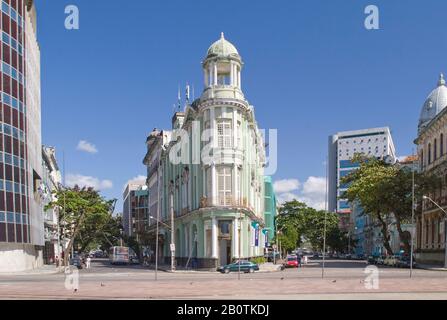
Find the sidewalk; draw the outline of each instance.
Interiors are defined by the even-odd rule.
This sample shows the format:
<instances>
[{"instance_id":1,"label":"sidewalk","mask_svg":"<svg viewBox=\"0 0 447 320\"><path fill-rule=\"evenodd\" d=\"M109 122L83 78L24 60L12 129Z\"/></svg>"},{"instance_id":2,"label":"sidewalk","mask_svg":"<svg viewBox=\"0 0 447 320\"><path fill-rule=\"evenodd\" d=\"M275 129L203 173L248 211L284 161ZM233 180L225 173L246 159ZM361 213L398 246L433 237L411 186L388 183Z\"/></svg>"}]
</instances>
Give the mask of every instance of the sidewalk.
<instances>
[{"instance_id":1,"label":"sidewalk","mask_svg":"<svg viewBox=\"0 0 447 320\"><path fill-rule=\"evenodd\" d=\"M441 265L425 264L417 264L415 268L416 269L421 269L435 271L447 271L447 268L443 268L445 267Z\"/></svg>"},{"instance_id":2,"label":"sidewalk","mask_svg":"<svg viewBox=\"0 0 447 320\"><path fill-rule=\"evenodd\" d=\"M262 264L259 266L260 270L255 272L259 273L263 273L276 272L281 271L281 265L275 265L272 263L265 263L267 264ZM213 274L217 272L217 270L205 270L185 269L185 268L181 266L177 266L175 271L173 272L176 273L192 273ZM158 265L158 270L164 272L172 273L171 269L171 265ZM147 269L153 270L155 269L155 265L150 265Z\"/></svg>"},{"instance_id":3,"label":"sidewalk","mask_svg":"<svg viewBox=\"0 0 447 320\"><path fill-rule=\"evenodd\" d=\"M44 265L43 267L36 269L18 272L0 272L0 276L21 276L40 275L48 275L55 274L59 273L57 267L54 265ZM61 267L61 272L63 272L63 270Z\"/></svg>"}]
</instances>

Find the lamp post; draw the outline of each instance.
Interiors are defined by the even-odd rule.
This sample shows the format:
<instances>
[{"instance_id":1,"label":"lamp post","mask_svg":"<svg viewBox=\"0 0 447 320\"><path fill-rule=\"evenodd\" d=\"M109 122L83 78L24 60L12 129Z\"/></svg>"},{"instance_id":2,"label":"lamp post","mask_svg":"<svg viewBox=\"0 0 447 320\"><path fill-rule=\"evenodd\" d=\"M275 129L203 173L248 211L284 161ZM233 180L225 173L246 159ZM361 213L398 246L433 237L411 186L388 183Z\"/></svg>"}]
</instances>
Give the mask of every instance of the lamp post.
<instances>
[{"instance_id":1,"label":"lamp post","mask_svg":"<svg viewBox=\"0 0 447 320\"><path fill-rule=\"evenodd\" d=\"M444 268L447 268L447 234L446 230L447 226L447 213L442 207L429 197L424 195L423 198L423 199L431 201L434 205L438 207L444 214L444 227L445 241L444 245L445 247L444 264Z\"/></svg>"},{"instance_id":2,"label":"lamp post","mask_svg":"<svg viewBox=\"0 0 447 320\"><path fill-rule=\"evenodd\" d=\"M174 229L172 224L171 226L156 218L152 216L150 216L148 217L157 221L157 231L159 222L161 224L169 230L171 231L171 252L174 244L174 243L172 234ZM171 255L171 271L174 271L174 261ZM158 256L156 256L156 265L159 265L157 264L158 260ZM157 233L158 235L158 230ZM175 252L174 250L173 252ZM157 238L158 240L158 237Z\"/></svg>"},{"instance_id":3,"label":"lamp post","mask_svg":"<svg viewBox=\"0 0 447 320\"><path fill-rule=\"evenodd\" d=\"M325 264L326 246L327 226L327 221L328 201L328 157L326 157L326 167L325 196L325 209L324 222L323 241L323 252L322 271L322 279L324 278L325 268Z\"/></svg>"}]
</instances>

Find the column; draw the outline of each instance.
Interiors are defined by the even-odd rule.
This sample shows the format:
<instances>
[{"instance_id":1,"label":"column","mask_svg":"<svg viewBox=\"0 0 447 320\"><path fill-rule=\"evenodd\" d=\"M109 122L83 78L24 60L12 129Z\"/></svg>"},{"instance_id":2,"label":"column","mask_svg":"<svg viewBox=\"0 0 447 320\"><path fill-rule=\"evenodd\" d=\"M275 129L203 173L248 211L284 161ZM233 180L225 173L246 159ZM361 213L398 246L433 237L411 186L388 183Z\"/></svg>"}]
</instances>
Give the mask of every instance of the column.
<instances>
[{"instance_id":1,"label":"column","mask_svg":"<svg viewBox=\"0 0 447 320\"><path fill-rule=\"evenodd\" d=\"M238 76L238 85L239 89L242 89L241 84L241 71L238 67L238 74L237 72Z\"/></svg>"},{"instance_id":2,"label":"column","mask_svg":"<svg viewBox=\"0 0 447 320\"><path fill-rule=\"evenodd\" d=\"M230 85L233 86L234 86L234 64L231 60L230 65Z\"/></svg>"},{"instance_id":3,"label":"column","mask_svg":"<svg viewBox=\"0 0 447 320\"><path fill-rule=\"evenodd\" d=\"M236 163L233 163L232 174L232 191L233 205L235 205L239 206L240 204L240 202L237 193L237 167ZM236 161L235 159L234 161Z\"/></svg>"},{"instance_id":4,"label":"column","mask_svg":"<svg viewBox=\"0 0 447 320\"><path fill-rule=\"evenodd\" d=\"M233 257L235 258L239 258L239 235L239 225L237 216L233 221Z\"/></svg>"},{"instance_id":5,"label":"column","mask_svg":"<svg viewBox=\"0 0 447 320\"><path fill-rule=\"evenodd\" d=\"M213 206L216 205L217 201L217 192L216 173L216 168L214 162L211 167L211 179L212 197L211 202Z\"/></svg>"},{"instance_id":6,"label":"column","mask_svg":"<svg viewBox=\"0 0 447 320\"><path fill-rule=\"evenodd\" d=\"M213 64L211 63L209 63L208 70L209 75L208 78L208 82L207 86L211 86L213 83Z\"/></svg>"},{"instance_id":7,"label":"column","mask_svg":"<svg viewBox=\"0 0 447 320\"><path fill-rule=\"evenodd\" d=\"M209 81L208 77L209 73L208 73L207 69L204 69L204 86L206 89L209 85Z\"/></svg>"},{"instance_id":8,"label":"column","mask_svg":"<svg viewBox=\"0 0 447 320\"><path fill-rule=\"evenodd\" d=\"M234 86L238 87L239 86L237 74L237 64L234 63L233 66L233 70L234 82Z\"/></svg>"},{"instance_id":9,"label":"column","mask_svg":"<svg viewBox=\"0 0 447 320\"><path fill-rule=\"evenodd\" d=\"M237 146L237 137L239 133L237 130L237 112L236 107L233 107L232 117L233 119L232 124L233 128L233 148L236 148Z\"/></svg>"},{"instance_id":10,"label":"column","mask_svg":"<svg viewBox=\"0 0 447 320\"><path fill-rule=\"evenodd\" d=\"M214 85L217 86L218 82L218 77L217 66L217 62L214 62L213 67L214 65Z\"/></svg>"},{"instance_id":11,"label":"column","mask_svg":"<svg viewBox=\"0 0 447 320\"><path fill-rule=\"evenodd\" d=\"M216 217L212 217L212 258L218 259L218 228L217 221Z\"/></svg>"}]
</instances>

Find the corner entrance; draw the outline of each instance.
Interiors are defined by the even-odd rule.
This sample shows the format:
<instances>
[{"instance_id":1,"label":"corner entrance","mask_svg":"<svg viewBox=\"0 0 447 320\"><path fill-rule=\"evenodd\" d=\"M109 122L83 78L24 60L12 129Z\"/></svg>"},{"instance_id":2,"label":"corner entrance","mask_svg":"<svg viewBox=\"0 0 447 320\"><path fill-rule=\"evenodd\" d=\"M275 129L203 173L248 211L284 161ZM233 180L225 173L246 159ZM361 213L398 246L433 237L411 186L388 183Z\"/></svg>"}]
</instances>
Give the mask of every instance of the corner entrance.
<instances>
[{"instance_id":1,"label":"corner entrance","mask_svg":"<svg viewBox=\"0 0 447 320\"><path fill-rule=\"evenodd\" d=\"M232 230L231 225L232 227L232 221L230 220L226 221L222 220L223 221L219 221L219 236L218 240L219 248L219 264L221 265L225 265L231 263L231 253L232 255L231 249L232 239L230 230Z\"/></svg>"}]
</instances>

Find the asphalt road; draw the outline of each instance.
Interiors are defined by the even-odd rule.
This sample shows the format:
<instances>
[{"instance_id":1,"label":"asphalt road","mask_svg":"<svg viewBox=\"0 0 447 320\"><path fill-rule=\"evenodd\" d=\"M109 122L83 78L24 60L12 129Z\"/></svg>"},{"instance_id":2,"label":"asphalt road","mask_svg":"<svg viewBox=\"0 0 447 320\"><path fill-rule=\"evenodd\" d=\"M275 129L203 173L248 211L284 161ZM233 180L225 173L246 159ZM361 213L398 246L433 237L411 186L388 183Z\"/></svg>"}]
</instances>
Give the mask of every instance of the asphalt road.
<instances>
[{"instance_id":1,"label":"asphalt road","mask_svg":"<svg viewBox=\"0 0 447 320\"><path fill-rule=\"evenodd\" d=\"M257 272L253 274L241 274L239 281L237 273L223 274L216 272L185 272L181 271L174 273L159 271L155 281L155 271L139 266L111 266L106 259L92 262L92 269L79 271L79 289L74 293L73 287L67 284L67 277L63 274L19 275L0 275L0 299L174 299L447 299L447 272L415 269L411 280L409 276L409 269L402 269L379 267L377 276L378 284L376 289L366 288L365 283L368 276L365 272L366 263L361 261L352 261L330 260L326 262L325 276L322 280L321 261L310 261L310 265L297 269L288 269L278 272ZM265 282L269 283L268 290L265 289Z\"/></svg>"}]
</instances>

